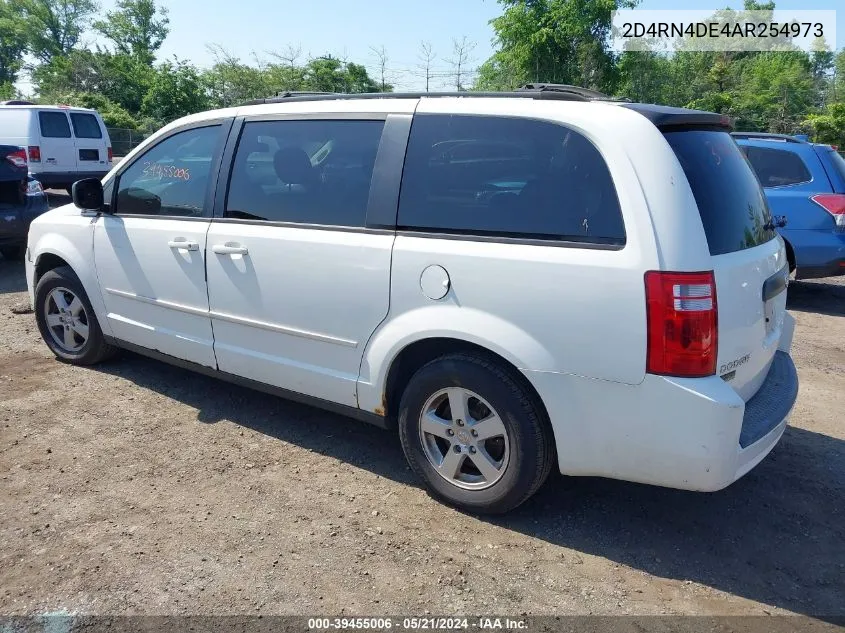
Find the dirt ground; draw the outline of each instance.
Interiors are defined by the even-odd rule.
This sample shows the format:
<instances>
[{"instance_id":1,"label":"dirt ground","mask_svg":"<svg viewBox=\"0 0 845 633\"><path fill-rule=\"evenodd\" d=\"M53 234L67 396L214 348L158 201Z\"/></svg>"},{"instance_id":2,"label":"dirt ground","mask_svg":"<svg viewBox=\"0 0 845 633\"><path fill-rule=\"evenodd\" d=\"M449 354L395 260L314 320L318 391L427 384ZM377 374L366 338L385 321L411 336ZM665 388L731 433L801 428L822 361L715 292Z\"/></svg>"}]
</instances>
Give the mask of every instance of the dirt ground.
<instances>
[{"instance_id":1,"label":"dirt ground","mask_svg":"<svg viewBox=\"0 0 845 633\"><path fill-rule=\"evenodd\" d=\"M713 615L794 613L844 616L845 610L845 282L799 282L790 287L789 306L798 321L794 351L802 386L791 424L779 446L756 470L724 492L697 494L599 479L570 479L554 474L537 496L510 515L493 519L464 514L431 500L406 467L397 437L374 427L207 378L129 354L96 368L77 368L57 362L40 340L32 314L14 314L11 308L27 302L22 264L0 261L0 614L91 613L95 614L708 614Z\"/></svg>"}]
</instances>

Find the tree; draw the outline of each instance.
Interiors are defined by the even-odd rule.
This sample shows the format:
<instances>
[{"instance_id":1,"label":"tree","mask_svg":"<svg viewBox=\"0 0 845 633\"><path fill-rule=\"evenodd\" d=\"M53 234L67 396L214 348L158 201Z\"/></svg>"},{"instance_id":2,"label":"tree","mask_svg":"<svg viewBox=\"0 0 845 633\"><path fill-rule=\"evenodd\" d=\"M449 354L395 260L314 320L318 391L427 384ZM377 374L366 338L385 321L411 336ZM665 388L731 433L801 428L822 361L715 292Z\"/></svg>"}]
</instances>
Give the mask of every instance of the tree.
<instances>
[{"instance_id":1,"label":"tree","mask_svg":"<svg viewBox=\"0 0 845 633\"><path fill-rule=\"evenodd\" d=\"M833 66L833 75L831 83L831 100L836 101L845 102L845 47L835 55Z\"/></svg>"},{"instance_id":2,"label":"tree","mask_svg":"<svg viewBox=\"0 0 845 633\"><path fill-rule=\"evenodd\" d=\"M809 57L805 53L787 52L764 52L738 62L741 89L736 91L736 111L739 126L748 129L787 133L794 133L800 128L800 123L813 108L815 93Z\"/></svg>"},{"instance_id":3,"label":"tree","mask_svg":"<svg viewBox=\"0 0 845 633\"><path fill-rule=\"evenodd\" d=\"M132 113L139 113L145 95L150 87L154 72L150 66L131 56L111 53L103 50L83 50L73 50L68 56L57 57L35 68L32 73L32 80L40 97L45 100L56 102L59 95L68 94L98 93Z\"/></svg>"},{"instance_id":4,"label":"tree","mask_svg":"<svg viewBox=\"0 0 845 633\"><path fill-rule=\"evenodd\" d=\"M311 59L304 68L303 79L306 90L325 92L357 93L380 92L382 86L374 81L368 74L365 67L358 64L342 61L330 55ZM392 91L392 86L385 83L383 91L387 92Z\"/></svg>"},{"instance_id":5,"label":"tree","mask_svg":"<svg viewBox=\"0 0 845 633\"><path fill-rule=\"evenodd\" d=\"M268 84L271 74L267 72L263 73L257 69L245 64L237 57L219 44L212 44L207 47L215 59L213 67L201 74L201 80L207 91L212 107L227 107L241 104L249 100L271 96L275 93Z\"/></svg>"},{"instance_id":6,"label":"tree","mask_svg":"<svg viewBox=\"0 0 845 633\"><path fill-rule=\"evenodd\" d=\"M810 115L805 122L806 126L812 130L813 136L815 142L837 145L841 150L845 145L845 102L828 104L822 113Z\"/></svg>"},{"instance_id":7,"label":"tree","mask_svg":"<svg viewBox=\"0 0 845 633\"><path fill-rule=\"evenodd\" d=\"M113 43L119 53L132 56L147 64L153 64L156 51L160 48L169 31L168 9L156 7L155 0L117 0L116 10L105 14L105 19L96 21L93 26L96 30Z\"/></svg>"},{"instance_id":8,"label":"tree","mask_svg":"<svg viewBox=\"0 0 845 633\"><path fill-rule=\"evenodd\" d=\"M19 6L7 0L0 0L0 86L13 86L23 65L23 56L27 46L26 32L24 28L23 19ZM11 96L8 88L2 93L3 99Z\"/></svg>"},{"instance_id":9,"label":"tree","mask_svg":"<svg viewBox=\"0 0 845 633\"><path fill-rule=\"evenodd\" d=\"M476 45L475 42L469 41L465 35L459 40L453 38L453 50L452 57L446 60L450 64L454 78L456 90L461 91L466 89L464 85L463 81L467 73L467 68L471 61L470 56Z\"/></svg>"},{"instance_id":10,"label":"tree","mask_svg":"<svg viewBox=\"0 0 845 633\"><path fill-rule=\"evenodd\" d=\"M29 51L39 62L48 63L56 57L68 55L77 45L89 19L97 10L97 4L92 0L11 0L12 5L17 7L21 17L20 24L25 35Z\"/></svg>"},{"instance_id":11,"label":"tree","mask_svg":"<svg viewBox=\"0 0 845 633\"><path fill-rule=\"evenodd\" d=\"M387 92L386 68L389 58L384 46L377 47L370 47L371 52L377 61L377 69L379 73L381 89L380 92Z\"/></svg>"},{"instance_id":12,"label":"tree","mask_svg":"<svg viewBox=\"0 0 845 633\"><path fill-rule=\"evenodd\" d=\"M432 74L432 64L436 56L433 50L431 43L423 40L420 44L420 52L418 57L420 61L419 67L422 72L425 79L425 91L429 93L430 81Z\"/></svg>"},{"instance_id":13,"label":"tree","mask_svg":"<svg viewBox=\"0 0 845 633\"><path fill-rule=\"evenodd\" d=\"M185 115L202 111L208 109L209 101L196 68L186 62L174 58L173 62L164 62L157 67L151 86L143 100L142 113L162 123L169 122Z\"/></svg>"},{"instance_id":14,"label":"tree","mask_svg":"<svg viewBox=\"0 0 845 633\"><path fill-rule=\"evenodd\" d=\"M495 33L498 50L482 67L479 79L486 89L495 88L495 81L505 81L511 87L533 81L574 84L611 92L615 82L615 59L608 47L612 14L614 10L636 6L640 0L498 0L505 8L503 15L491 21Z\"/></svg>"}]
</instances>

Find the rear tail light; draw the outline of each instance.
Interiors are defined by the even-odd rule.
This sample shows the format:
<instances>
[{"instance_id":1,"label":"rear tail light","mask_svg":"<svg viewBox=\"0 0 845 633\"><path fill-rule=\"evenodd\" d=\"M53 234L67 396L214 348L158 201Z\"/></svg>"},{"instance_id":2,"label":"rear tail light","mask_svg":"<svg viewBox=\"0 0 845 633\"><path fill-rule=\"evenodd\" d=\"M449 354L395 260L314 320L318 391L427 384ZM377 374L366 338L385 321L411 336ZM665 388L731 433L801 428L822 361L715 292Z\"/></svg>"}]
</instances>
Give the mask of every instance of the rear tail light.
<instances>
[{"instance_id":1,"label":"rear tail light","mask_svg":"<svg viewBox=\"0 0 845 633\"><path fill-rule=\"evenodd\" d=\"M13 152L9 153L6 157L6 160L14 166L18 168L27 168L27 157L26 152L22 149Z\"/></svg>"},{"instance_id":2,"label":"rear tail light","mask_svg":"<svg viewBox=\"0 0 845 633\"><path fill-rule=\"evenodd\" d=\"M836 226L836 232L845 232L845 194L818 194L811 197L811 200L823 208L833 216Z\"/></svg>"},{"instance_id":3,"label":"rear tail light","mask_svg":"<svg viewBox=\"0 0 845 633\"><path fill-rule=\"evenodd\" d=\"M717 306L715 280L713 271L689 273L676 272L648 271L645 276L647 319L647 373L685 377L701 377L715 374L717 354Z\"/></svg>"},{"instance_id":4,"label":"rear tail light","mask_svg":"<svg viewBox=\"0 0 845 633\"><path fill-rule=\"evenodd\" d=\"M28 154L29 162L37 163L41 163L41 152L39 146L28 146Z\"/></svg>"},{"instance_id":5,"label":"rear tail light","mask_svg":"<svg viewBox=\"0 0 845 633\"><path fill-rule=\"evenodd\" d=\"M109 146L107 149L108 162L113 162L113 151L112 147Z\"/></svg>"}]
</instances>

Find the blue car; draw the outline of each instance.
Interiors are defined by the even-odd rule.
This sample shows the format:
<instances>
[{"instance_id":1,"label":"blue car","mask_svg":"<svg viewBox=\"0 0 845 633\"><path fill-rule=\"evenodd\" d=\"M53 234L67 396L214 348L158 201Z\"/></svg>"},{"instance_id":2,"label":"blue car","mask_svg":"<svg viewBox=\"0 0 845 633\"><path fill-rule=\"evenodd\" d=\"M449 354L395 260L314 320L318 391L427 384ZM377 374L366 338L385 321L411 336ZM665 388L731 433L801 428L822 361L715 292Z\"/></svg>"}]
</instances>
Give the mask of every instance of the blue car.
<instances>
[{"instance_id":1,"label":"blue car","mask_svg":"<svg viewBox=\"0 0 845 633\"><path fill-rule=\"evenodd\" d=\"M751 164L764 188L773 216L785 216L787 224L777 229L785 240L791 271L800 279L827 277L845 274L845 159L830 145L810 143L792 136L762 133L739 132L732 134Z\"/></svg>"}]
</instances>

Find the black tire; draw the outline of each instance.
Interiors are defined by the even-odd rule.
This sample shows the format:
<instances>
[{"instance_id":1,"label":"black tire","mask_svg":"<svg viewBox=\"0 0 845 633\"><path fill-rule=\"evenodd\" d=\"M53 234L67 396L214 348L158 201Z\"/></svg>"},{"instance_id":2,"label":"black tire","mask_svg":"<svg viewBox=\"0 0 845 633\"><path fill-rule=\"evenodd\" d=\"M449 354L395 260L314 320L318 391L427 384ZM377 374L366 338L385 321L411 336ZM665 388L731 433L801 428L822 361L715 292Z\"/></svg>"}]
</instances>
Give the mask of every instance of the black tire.
<instances>
[{"instance_id":1,"label":"black tire","mask_svg":"<svg viewBox=\"0 0 845 633\"><path fill-rule=\"evenodd\" d=\"M456 353L433 360L416 372L407 385L401 399L398 420L401 443L410 466L425 483L433 496L447 503L475 513L502 514L520 505L536 492L547 478L555 459L555 451L551 427L543 411L520 377L488 358L468 353ZM486 400L504 424L509 446L509 458L502 474L490 487L474 490L464 489L442 477L426 455L420 430L420 418L427 401L440 391L451 387L462 387Z\"/></svg>"},{"instance_id":2,"label":"black tire","mask_svg":"<svg viewBox=\"0 0 845 633\"><path fill-rule=\"evenodd\" d=\"M3 257L5 259L9 261L20 261L23 257L24 251L24 247L20 245L8 245L6 246L0 246L0 253Z\"/></svg>"},{"instance_id":3,"label":"black tire","mask_svg":"<svg viewBox=\"0 0 845 633\"><path fill-rule=\"evenodd\" d=\"M116 348L106 342L86 292L78 278L70 267L59 267L44 274L36 285L34 310L37 324L44 341L59 360L78 365L93 365L116 354ZM60 345L54 338L47 324L48 296L58 288L63 288L74 294L81 302L84 309L84 321L88 329L87 338L78 350L69 351Z\"/></svg>"}]
</instances>

